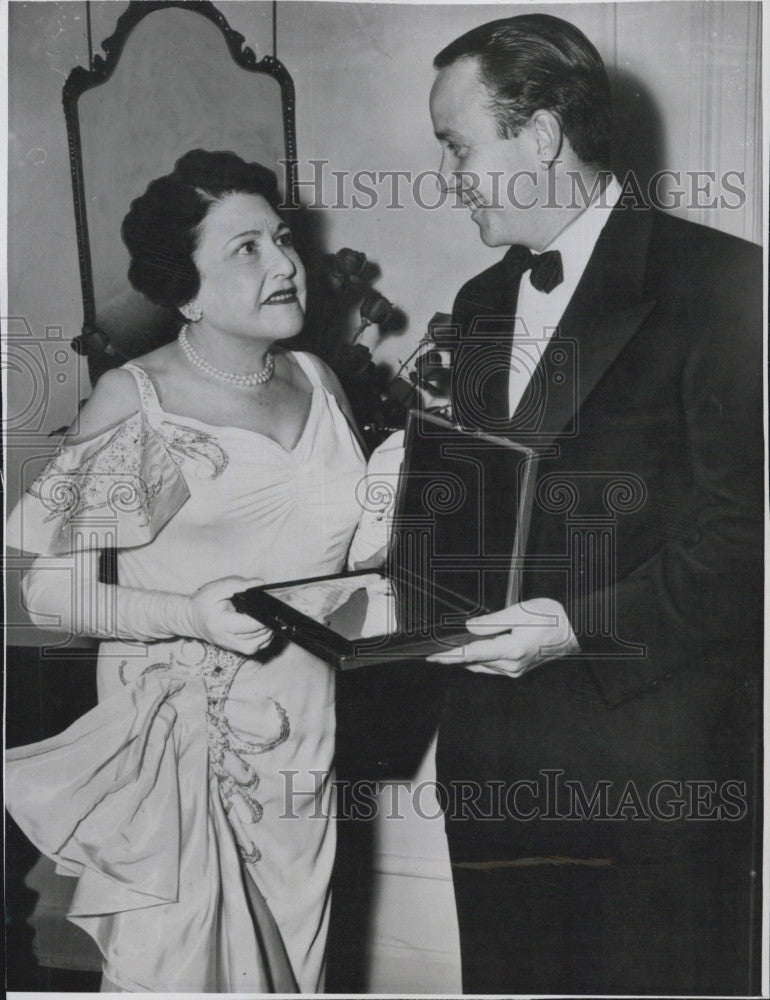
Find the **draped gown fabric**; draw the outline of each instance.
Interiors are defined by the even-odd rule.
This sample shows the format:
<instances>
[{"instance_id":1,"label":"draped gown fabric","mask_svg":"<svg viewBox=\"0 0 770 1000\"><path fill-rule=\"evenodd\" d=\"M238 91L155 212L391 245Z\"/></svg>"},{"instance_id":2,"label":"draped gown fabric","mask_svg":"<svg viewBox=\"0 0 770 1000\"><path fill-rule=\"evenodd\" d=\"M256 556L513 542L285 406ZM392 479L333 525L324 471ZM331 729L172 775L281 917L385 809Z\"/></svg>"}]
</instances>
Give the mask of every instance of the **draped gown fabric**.
<instances>
[{"instance_id":1,"label":"draped gown fabric","mask_svg":"<svg viewBox=\"0 0 770 1000\"><path fill-rule=\"evenodd\" d=\"M263 664L194 639L147 642L103 641L98 662L99 705L58 737L7 752L7 807L29 838L65 872L80 877L69 917L92 935L102 951L106 979L128 991L247 992L321 991L335 838L333 820L334 677L328 665L292 644ZM23 549L53 556L77 546L117 546L120 585L188 594L214 579L237 575L273 582L340 571L358 517L355 488L363 470L363 456L347 422L307 355L293 354L314 387L305 427L291 452L266 436L245 429L216 427L164 412L148 374L129 364L143 399L141 411L93 440L61 449L12 515L9 536Z\"/></svg>"}]
</instances>

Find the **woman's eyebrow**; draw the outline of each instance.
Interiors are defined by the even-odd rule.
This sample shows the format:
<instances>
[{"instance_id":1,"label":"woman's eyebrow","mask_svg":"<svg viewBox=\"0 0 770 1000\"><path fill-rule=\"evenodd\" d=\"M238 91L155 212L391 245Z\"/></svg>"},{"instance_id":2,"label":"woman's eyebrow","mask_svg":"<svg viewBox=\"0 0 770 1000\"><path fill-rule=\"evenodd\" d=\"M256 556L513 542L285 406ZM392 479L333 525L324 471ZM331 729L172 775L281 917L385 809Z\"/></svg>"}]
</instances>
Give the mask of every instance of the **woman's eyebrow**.
<instances>
[{"instance_id":1,"label":"woman's eyebrow","mask_svg":"<svg viewBox=\"0 0 770 1000\"><path fill-rule=\"evenodd\" d=\"M234 241L242 238L246 236L258 236L262 235L262 231L258 229L251 229L238 234L230 238L227 242L228 244Z\"/></svg>"},{"instance_id":2,"label":"woman's eyebrow","mask_svg":"<svg viewBox=\"0 0 770 1000\"><path fill-rule=\"evenodd\" d=\"M228 246L232 242L247 236L251 236L258 237L262 235L263 231L259 229L251 229L240 233L228 239L227 244ZM276 227L274 231L277 234L291 231L289 225L285 222L281 221Z\"/></svg>"}]
</instances>

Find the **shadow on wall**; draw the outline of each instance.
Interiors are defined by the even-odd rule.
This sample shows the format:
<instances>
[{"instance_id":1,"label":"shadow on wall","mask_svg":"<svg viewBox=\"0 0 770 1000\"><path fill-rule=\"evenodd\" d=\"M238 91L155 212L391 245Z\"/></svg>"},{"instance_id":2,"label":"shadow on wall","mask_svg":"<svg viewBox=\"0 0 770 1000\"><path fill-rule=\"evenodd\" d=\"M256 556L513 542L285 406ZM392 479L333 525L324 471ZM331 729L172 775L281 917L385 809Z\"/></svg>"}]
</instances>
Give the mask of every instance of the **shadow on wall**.
<instances>
[{"instance_id":1,"label":"shadow on wall","mask_svg":"<svg viewBox=\"0 0 770 1000\"><path fill-rule=\"evenodd\" d=\"M638 78L623 71L618 71L612 88L613 110L612 145L612 169L621 182L632 171L642 192L647 192L652 176L669 165L663 138L662 116L659 108L645 84Z\"/></svg>"}]
</instances>

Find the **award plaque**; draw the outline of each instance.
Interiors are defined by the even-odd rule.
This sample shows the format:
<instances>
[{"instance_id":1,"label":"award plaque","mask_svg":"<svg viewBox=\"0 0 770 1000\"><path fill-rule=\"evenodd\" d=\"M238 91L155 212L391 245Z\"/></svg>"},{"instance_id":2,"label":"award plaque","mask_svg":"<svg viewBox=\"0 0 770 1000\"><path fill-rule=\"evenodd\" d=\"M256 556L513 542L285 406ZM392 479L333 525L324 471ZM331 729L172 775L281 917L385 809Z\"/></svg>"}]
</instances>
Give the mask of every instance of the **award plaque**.
<instances>
[{"instance_id":1,"label":"award plaque","mask_svg":"<svg viewBox=\"0 0 770 1000\"><path fill-rule=\"evenodd\" d=\"M464 626L466 619L498 610L517 602L533 493L536 459L534 451L510 440L459 428L431 414L412 410L407 423L404 460L396 485L392 532L384 567L259 586L233 596L234 606L341 669L420 657L476 639ZM380 503L390 484L372 480L363 492Z\"/></svg>"}]
</instances>

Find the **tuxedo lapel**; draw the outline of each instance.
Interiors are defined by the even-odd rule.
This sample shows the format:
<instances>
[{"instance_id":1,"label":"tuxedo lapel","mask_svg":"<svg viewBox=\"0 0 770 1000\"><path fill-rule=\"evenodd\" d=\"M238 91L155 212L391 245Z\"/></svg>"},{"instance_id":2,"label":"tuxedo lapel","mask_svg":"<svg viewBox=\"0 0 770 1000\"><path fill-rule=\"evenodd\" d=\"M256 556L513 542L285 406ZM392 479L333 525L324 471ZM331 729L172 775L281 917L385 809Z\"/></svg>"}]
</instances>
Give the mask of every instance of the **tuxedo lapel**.
<instances>
[{"instance_id":1,"label":"tuxedo lapel","mask_svg":"<svg viewBox=\"0 0 770 1000\"><path fill-rule=\"evenodd\" d=\"M521 278L521 269L514 267L510 250L502 260L467 283L458 295L454 305L453 318L458 328L459 340L452 370L452 396L458 421L467 426L482 427L487 430L503 431L508 421L508 395L509 361L512 349L516 305Z\"/></svg>"},{"instance_id":2,"label":"tuxedo lapel","mask_svg":"<svg viewBox=\"0 0 770 1000\"><path fill-rule=\"evenodd\" d=\"M546 393L540 412L536 436L537 444L547 446L573 421L585 401L608 369L651 312L656 298L646 293L644 283L654 214L647 210L615 208L601 234L582 277L555 333L545 349L532 383ZM522 423L520 411L527 400L527 393L511 420L512 427ZM554 389L561 372L571 384L559 392ZM569 371L564 372L565 356L569 361Z\"/></svg>"},{"instance_id":3,"label":"tuxedo lapel","mask_svg":"<svg viewBox=\"0 0 770 1000\"><path fill-rule=\"evenodd\" d=\"M499 317L513 317L518 290L511 287L511 271L508 253L502 259L467 283L459 294L454 306L455 317L462 324L462 336L472 335L474 322Z\"/></svg>"}]
</instances>

